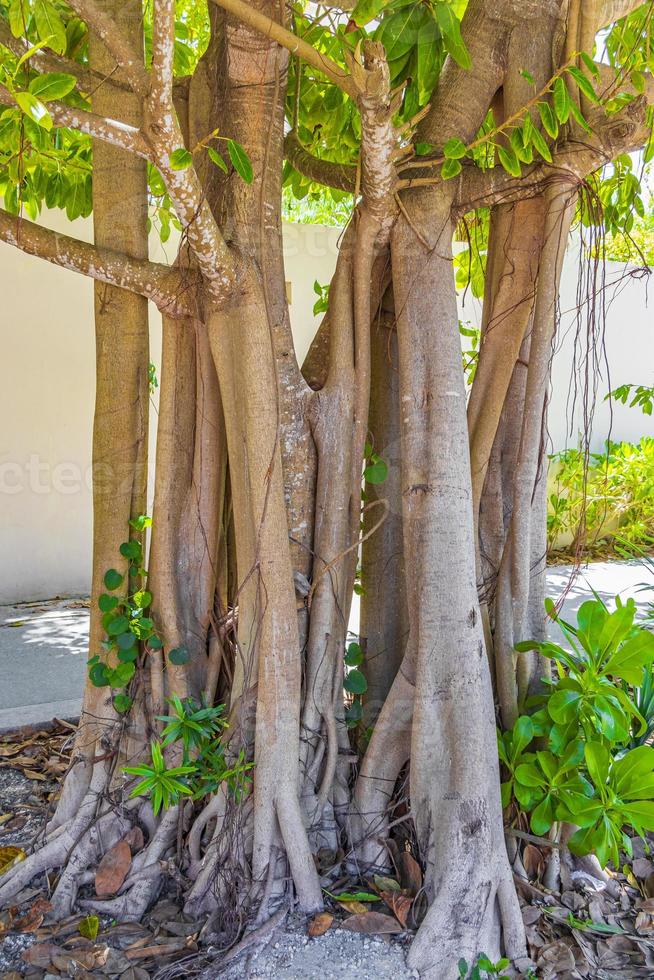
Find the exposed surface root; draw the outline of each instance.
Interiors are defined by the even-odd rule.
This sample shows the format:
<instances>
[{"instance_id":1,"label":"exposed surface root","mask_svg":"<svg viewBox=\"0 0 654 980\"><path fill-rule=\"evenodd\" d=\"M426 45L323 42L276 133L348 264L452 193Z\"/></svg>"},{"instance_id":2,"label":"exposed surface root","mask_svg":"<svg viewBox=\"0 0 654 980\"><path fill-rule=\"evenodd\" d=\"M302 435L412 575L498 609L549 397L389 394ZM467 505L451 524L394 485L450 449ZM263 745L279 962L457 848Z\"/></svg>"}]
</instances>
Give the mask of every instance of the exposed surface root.
<instances>
[{"instance_id":1,"label":"exposed surface root","mask_svg":"<svg viewBox=\"0 0 654 980\"><path fill-rule=\"evenodd\" d=\"M522 960L526 957L524 931L520 908L511 878L507 876L499 881L492 867L478 869L465 885L459 881L456 887L444 885L440 888L410 948L407 958L408 965L419 971L421 978L428 980L452 980L459 976L457 963L462 958L472 965L482 951L494 962L503 954L514 960Z\"/></svg>"}]
</instances>

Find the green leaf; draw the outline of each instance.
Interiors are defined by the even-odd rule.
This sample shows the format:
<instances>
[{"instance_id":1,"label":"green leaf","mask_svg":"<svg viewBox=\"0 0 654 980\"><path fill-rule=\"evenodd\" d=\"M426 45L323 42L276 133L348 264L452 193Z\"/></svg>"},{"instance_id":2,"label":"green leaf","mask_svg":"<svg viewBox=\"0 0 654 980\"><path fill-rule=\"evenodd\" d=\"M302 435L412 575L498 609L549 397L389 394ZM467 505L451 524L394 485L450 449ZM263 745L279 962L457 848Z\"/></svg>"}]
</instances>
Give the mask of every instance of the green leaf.
<instances>
[{"instance_id":1,"label":"green leaf","mask_svg":"<svg viewBox=\"0 0 654 980\"><path fill-rule=\"evenodd\" d=\"M541 836L548 832L556 818L554 798L549 792L532 812L530 816L530 823L532 831L537 835Z\"/></svg>"},{"instance_id":2,"label":"green leaf","mask_svg":"<svg viewBox=\"0 0 654 980\"><path fill-rule=\"evenodd\" d=\"M110 569L105 573L104 580L105 589L106 588L110 591L114 591L120 587L124 580L124 576L114 569Z\"/></svg>"},{"instance_id":3,"label":"green leaf","mask_svg":"<svg viewBox=\"0 0 654 980\"><path fill-rule=\"evenodd\" d=\"M551 163L552 161L552 154L548 145L539 129L534 126L530 132L530 138L534 147L545 161Z\"/></svg>"},{"instance_id":4,"label":"green leaf","mask_svg":"<svg viewBox=\"0 0 654 980\"><path fill-rule=\"evenodd\" d=\"M124 651L132 649L136 644L136 637L133 632L129 631L123 632L117 636L117 644L119 649Z\"/></svg>"},{"instance_id":5,"label":"green leaf","mask_svg":"<svg viewBox=\"0 0 654 980\"><path fill-rule=\"evenodd\" d=\"M92 665L89 670L89 678L94 687L102 687L109 686L108 670L106 664L99 662Z\"/></svg>"},{"instance_id":6,"label":"green leaf","mask_svg":"<svg viewBox=\"0 0 654 980\"><path fill-rule=\"evenodd\" d=\"M189 652L185 646L180 646L169 651L168 657L171 663L181 666L187 663L189 659Z\"/></svg>"},{"instance_id":7,"label":"green leaf","mask_svg":"<svg viewBox=\"0 0 654 980\"><path fill-rule=\"evenodd\" d=\"M130 696L123 693L119 693L113 697L113 703L115 710L122 714L127 713L130 709L132 704L132 700Z\"/></svg>"},{"instance_id":8,"label":"green leaf","mask_svg":"<svg viewBox=\"0 0 654 980\"><path fill-rule=\"evenodd\" d=\"M42 128L46 130L51 130L53 126L53 121L45 105L30 92L17 92L13 95L17 103L26 116L30 118Z\"/></svg>"},{"instance_id":9,"label":"green leaf","mask_svg":"<svg viewBox=\"0 0 654 980\"><path fill-rule=\"evenodd\" d=\"M253 170L251 162L245 150L242 145L233 139L227 140L227 146L230 159L236 171L246 183L250 184L253 180Z\"/></svg>"},{"instance_id":10,"label":"green leaf","mask_svg":"<svg viewBox=\"0 0 654 980\"><path fill-rule=\"evenodd\" d=\"M10 0L8 12L8 16L11 32L15 38L21 37L24 33L30 17L30 10L28 0Z\"/></svg>"},{"instance_id":11,"label":"green leaf","mask_svg":"<svg viewBox=\"0 0 654 980\"><path fill-rule=\"evenodd\" d=\"M192 155L186 148L181 147L174 150L170 155L169 162L171 169L178 171L186 169L192 164Z\"/></svg>"},{"instance_id":12,"label":"green leaf","mask_svg":"<svg viewBox=\"0 0 654 980\"><path fill-rule=\"evenodd\" d=\"M570 114L570 105L571 99L566 84L562 78L558 77L554 83L553 96L553 103L555 112L559 122L566 123Z\"/></svg>"},{"instance_id":13,"label":"green leaf","mask_svg":"<svg viewBox=\"0 0 654 980\"><path fill-rule=\"evenodd\" d=\"M469 70L472 65L471 58L461 35L460 24L451 6L445 2L437 2L435 6L435 12L443 37L445 48L455 61L465 70Z\"/></svg>"},{"instance_id":14,"label":"green leaf","mask_svg":"<svg viewBox=\"0 0 654 980\"><path fill-rule=\"evenodd\" d=\"M516 177L520 177L522 173L520 163L513 151L513 150L507 147L499 146L498 149L498 156L501 164L507 172Z\"/></svg>"},{"instance_id":15,"label":"green leaf","mask_svg":"<svg viewBox=\"0 0 654 980\"><path fill-rule=\"evenodd\" d=\"M119 550L121 555L126 558L132 560L141 560L142 556L142 548L140 542L133 540L121 543Z\"/></svg>"},{"instance_id":16,"label":"green leaf","mask_svg":"<svg viewBox=\"0 0 654 980\"><path fill-rule=\"evenodd\" d=\"M131 661L126 663L119 663L115 668L107 670L107 676L111 687L116 688L125 687L131 680L135 673L136 668Z\"/></svg>"},{"instance_id":17,"label":"green leaf","mask_svg":"<svg viewBox=\"0 0 654 980\"><path fill-rule=\"evenodd\" d=\"M643 783L646 777L650 776L654 770L654 748L643 745L628 751L625 756L613 762L612 771L612 783L618 795L622 797L638 789Z\"/></svg>"},{"instance_id":18,"label":"green leaf","mask_svg":"<svg viewBox=\"0 0 654 980\"><path fill-rule=\"evenodd\" d=\"M569 74L573 77L583 95L591 102L598 104L600 100L590 79L584 74L582 70L575 66L571 66L567 70Z\"/></svg>"},{"instance_id":19,"label":"green leaf","mask_svg":"<svg viewBox=\"0 0 654 980\"><path fill-rule=\"evenodd\" d=\"M360 0L352 11L351 16L352 20L361 28L377 17L387 4L388 0Z\"/></svg>"},{"instance_id":20,"label":"green leaf","mask_svg":"<svg viewBox=\"0 0 654 980\"><path fill-rule=\"evenodd\" d=\"M462 172L462 165L458 159L448 159L443 164L441 168L441 176L443 180L448 180L453 178Z\"/></svg>"},{"instance_id":21,"label":"green leaf","mask_svg":"<svg viewBox=\"0 0 654 980\"><path fill-rule=\"evenodd\" d=\"M594 741L586 744L585 749L585 756L587 768L592 780L597 787L603 786L607 782L610 762L610 756L608 748L602 743Z\"/></svg>"},{"instance_id":22,"label":"green leaf","mask_svg":"<svg viewBox=\"0 0 654 980\"><path fill-rule=\"evenodd\" d=\"M207 147L207 152L209 157L214 164L221 170L226 173L228 173L228 168L223 158L217 150L212 147Z\"/></svg>"},{"instance_id":23,"label":"green leaf","mask_svg":"<svg viewBox=\"0 0 654 980\"><path fill-rule=\"evenodd\" d=\"M119 597L107 595L108 594L100 594L98 601L98 605L101 612L106 613L113 611L120 603Z\"/></svg>"},{"instance_id":24,"label":"green leaf","mask_svg":"<svg viewBox=\"0 0 654 980\"><path fill-rule=\"evenodd\" d=\"M48 0L35 0L33 9L36 26L39 37L43 40L58 54L65 54L67 45L66 32L64 24L53 4Z\"/></svg>"},{"instance_id":25,"label":"green leaf","mask_svg":"<svg viewBox=\"0 0 654 980\"><path fill-rule=\"evenodd\" d=\"M601 653L607 653L615 650L618 645L627 635L632 627L636 609L634 601L630 599L625 605L618 608L607 617L599 637L599 648Z\"/></svg>"},{"instance_id":26,"label":"green leaf","mask_svg":"<svg viewBox=\"0 0 654 980\"><path fill-rule=\"evenodd\" d=\"M543 102L539 102L537 106L543 127L550 137L555 140L558 135L558 123L550 104Z\"/></svg>"},{"instance_id":27,"label":"green leaf","mask_svg":"<svg viewBox=\"0 0 654 980\"><path fill-rule=\"evenodd\" d=\"M548 699L547 706L548 712L554 721L559 724L568 724L577 716L581 702L581 695L579 691L564 689L559 689Z\"/></svg>"},{"instance_id":28,"label":"green leaf","mask_svg":"<svg viewBox=\"0 0 654 980\"><path fill-rule=\"evenodd\" d=\"M518 718L513 727L512 742L512 756L514 760L518 758L533 739L534 735L532 720L528 715L523 715Z\"/></svg>"},{"instance_id":29,"label":"green leaf","mask_svg":"<svg viewBox=\"0 0 654 980\"><path fill-rule=\"evenodd\" d=\"M352 667L358 667L363 661L363 653L359 644L355 642L348 644L347 652L344 659L345 665Z\"/></svg>"},{"instance_id":30,"label":"green leaf","mask_svg":"<svg viewBox=\"0 0 654 980\"><path fill-rule=\"evenodd\" d=\"M532 74L526 69L521 69L519 73L530 85L535 85L535 80Z\"/></svg>"},{"instance_id":31,"label":"green leaf","mask_svg":"<svg viewBox=\"0 0 654 980\"><path fill-rule=\"evenodd\" d=\"M152 519L146 515L139 515L138 517L130 520L129 525L139 532L143 532L147 528L152 527ZM151 170L151 183L154 176L156 175L156 179L161 182L161 193L165 193L165 188L162 179L157 171Z\"/></svg>"},{"instance_id":32,"label":"green leaf","mask_svg":"<svg viewBox=\"0 0 654 980\"><path fill-rule=\"evenodd\" d=\"M368 685L365 677L361 671L357 669L352 669L346 675L343 684L345 690L353 694L363 694L367 689Z\"/></svg>"},{"instance_id":33,"label":"green leaf","mask_svg":"<svg viewBox=\"0 0 654 980\"><path fill-rule=\"evenodd\" d=\"M364 477L365 481L371 484L381 484L387 479L388 473L388 467L385 461L378 457L364 468Z\"/></svg>"},{"instance_id":34,"label":"green leaf","mask_svg":"<svg viewBox=\"0 0 654 980\"><path fill-rule=\"evenodd\" d=\"M107 632L110 637L116 637L120 634L124 633L129 630L129 626L130 622L128 616L121 614L112 619L107 626Z\"/></svg>"},{"instance_id":35,"label":"green leaf","mask_svg":"<svg viewBox=\"0 0 654 980\"><path fill-rule=\"evenodd\" d=\"M100 924L99 917L95 915L88 915L79 923L78 930L80 936L93 942L96 940L98 933Z\"/></svg>"},{"instance_id":36,"label":"green leaf","mask_svg":"<svg viewBox=\"0 0 654 980\"><path fill-rule=\"evenodd\" d=\"M458 138L450 138L445 144L443 150L445 157L449 159L458 159L465 156L467 148L464 142Z\"/></svg>"},{"instance_id":37,"label":"green leaf","mask_svg":"<svg viewBox=\"0 0 654 980\"><path fill-rule=\"evenodd\" d=\"M77 80L74 76L68 74L58 73L52 73L38 76L30 82L29 87L30 92L44 102L55 99L61 99L67 95L75 88Z\"/></svg>"}]
</instances>

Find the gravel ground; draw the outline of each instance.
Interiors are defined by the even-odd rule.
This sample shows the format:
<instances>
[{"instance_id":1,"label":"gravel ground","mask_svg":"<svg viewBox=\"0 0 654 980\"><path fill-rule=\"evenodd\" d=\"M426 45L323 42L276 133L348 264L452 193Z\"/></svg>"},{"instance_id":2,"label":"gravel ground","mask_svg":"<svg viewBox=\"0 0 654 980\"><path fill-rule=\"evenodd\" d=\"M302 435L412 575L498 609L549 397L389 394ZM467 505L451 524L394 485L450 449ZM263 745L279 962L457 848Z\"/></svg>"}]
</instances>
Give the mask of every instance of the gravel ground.
<instances>
[{"instance_id":1,"label":"gravel ground","mask_svg":"<svg viewBox=\"0 0 654 980\"><path fill-rule=\"evenodd\" d=\"M412 980L420 975L406 967L403 945L397 941L385 941L339 929L332 929L320 937L312 938L301 932L285 932L274 936L267 947L251 957L248 963L238 962L226 976L231 980L243 977L254 979L273 977L277 980L364 980Z\"/></svg>"}]
</instances>

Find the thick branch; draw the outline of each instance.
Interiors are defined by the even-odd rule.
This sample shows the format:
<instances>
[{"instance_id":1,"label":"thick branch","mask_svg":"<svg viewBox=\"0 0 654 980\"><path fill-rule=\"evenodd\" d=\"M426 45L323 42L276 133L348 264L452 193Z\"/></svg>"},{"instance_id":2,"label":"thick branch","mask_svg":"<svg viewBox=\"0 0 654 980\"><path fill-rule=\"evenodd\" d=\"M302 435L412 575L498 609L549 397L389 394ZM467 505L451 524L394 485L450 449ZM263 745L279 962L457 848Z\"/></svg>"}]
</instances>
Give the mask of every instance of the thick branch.
<instances>
[{"instance_id":1,"label":"thick branch","mask_svg":"<svg viewBox=\"0 0 654 980\"><path fill-rule=\"evenodd\" d=\"M140 131L134 127L120 121L105 118L83 109L67 105L58 101L50 101L46 105L56 127L67 127L97 138L148 159L149 153L147 144ZM0 85L0 104L16 107L16 103L11 93Z\"/></svg>"},{"instance_id":2,"label":"thick branch","mask_svg":"<svg viewBox=\"0 0 654 980\"><path fill-rule=\"evenodd\" d=\"M351 77L346 70L328 56L319 52L310 44L297 36L243 0L212 0L216 4L245 24L273 40L318 70L336 85L353 98L357 93Z\"/></svg>"},{"instance_id":3,"label":"thick branch","mask_svg":"<svg viewBox=\"0 0 654 980\"><path fill-rule=\"evenodd\" d=\"M162 112L172 109L173 66L175 34L175 5L174 0L154 0L153 13L152 44L152 75L149 99L151 110L157 108Z\"/></svg>"},{"instance_id":4,"label":"thick branch","mask_svg":"<svg viewBox=\"0 0 654 980\"><path fill-rule=\"evenodd\" d=\"M135 259L109 249L100 249L93 245L54 231L0 209L0 240L17 247L25 253L39 257L55 265L145 296L167 313L180 315L188 313L188 304L184 295L180 295L181 285L179 272L171 267L145 260Z\"/></svg>"},{"instance_id":5,"label":"thick branch","mask_svg":"<svg viewBox=\"0 0 654 980\"><path fill-rule=\"evenodd\" d=\"M104 43L107 49L115 59L120 68L121 73L136 93L144 97L149 89L149 78L143 64L143 57L138 48L133 47L130 39L117 26L114 20L92 0L69 0L69 5L87 25Z\"/></svg>"},{"instance_id":6,"label":"thick branch","mask_svg":"<svg viewBox=\"0 0 654 980\"><path fill-rule=\"evenodd\" d=\"M301 145L295 131L291 131L285 136L284 145L285 156L302 175L322 185L346 192L354 193L356 184L356 167L352 165L340 164L318 158L310 153Z\"/></svg>"}]
</instances>

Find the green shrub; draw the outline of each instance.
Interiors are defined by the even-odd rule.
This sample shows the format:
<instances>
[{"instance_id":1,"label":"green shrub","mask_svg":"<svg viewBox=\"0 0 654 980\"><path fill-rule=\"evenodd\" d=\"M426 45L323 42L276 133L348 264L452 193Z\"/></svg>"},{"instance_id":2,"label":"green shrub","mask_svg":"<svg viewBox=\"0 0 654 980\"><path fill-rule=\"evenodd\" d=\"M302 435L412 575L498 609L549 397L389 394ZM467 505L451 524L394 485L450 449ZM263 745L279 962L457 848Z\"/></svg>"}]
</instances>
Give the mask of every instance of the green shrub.
<instances>
[{"instance_id":1,"label":"green shrub","mask_svg":"<svg viewBox=\"0 0 654 980\"><path fill-rule=\"evenodd\" d=\"M499 734L499 755L503 766L502 803L528 814L533 834L556 833L558 822L567 821L580 827L568 844L576 855L595 854L603 867L610 859L618 867L620 849L630 853L631 843L624 829L630 826L641 836L654 829L654 747L637 743L649 726L637 708L637 693L650 674L654 660L654 635L642 626L634 625L635 603L631 598L624 606L618 598L611 614L600 600L587 601L579 608L576 627L558 618L551 601L547 611L559 622L570 649L548 642L540 643L529 641L515 645L519 653L535 650L554 661L555 673L545 694L531 699L527 706L534 713L521 715L511 730Z\"/></svg>"},{"instance_id":2,"label":"green shrub","mask_svg":"<svg viewBox=\"0 0 654 980\"><path fill-rule=\"evenodd\" d=\"M551 456L548 495L548 549L584 554L613 545L616 534L625 545L646 545L654 532L654 439L645 436L637 444L608 442L605 454L590 454L586 471L584 452L579 449L569 449Z\"/></svg>"}]
</instances>

